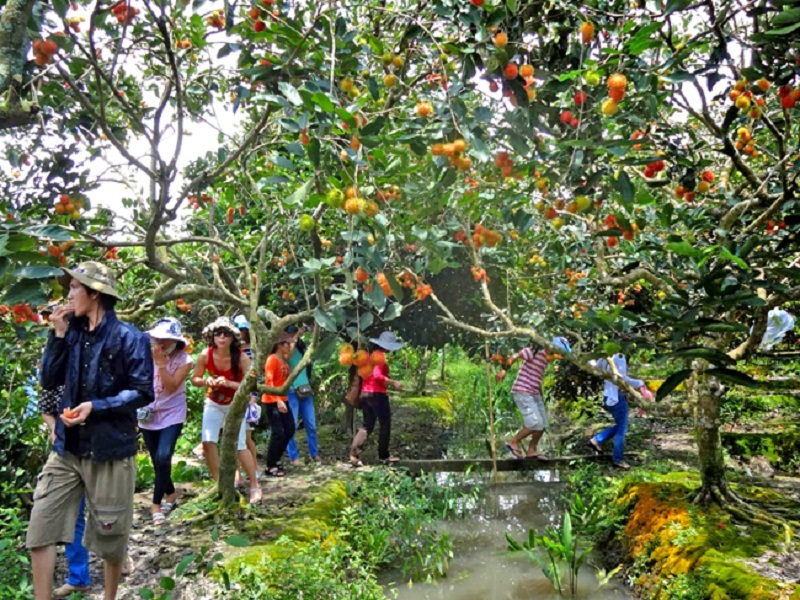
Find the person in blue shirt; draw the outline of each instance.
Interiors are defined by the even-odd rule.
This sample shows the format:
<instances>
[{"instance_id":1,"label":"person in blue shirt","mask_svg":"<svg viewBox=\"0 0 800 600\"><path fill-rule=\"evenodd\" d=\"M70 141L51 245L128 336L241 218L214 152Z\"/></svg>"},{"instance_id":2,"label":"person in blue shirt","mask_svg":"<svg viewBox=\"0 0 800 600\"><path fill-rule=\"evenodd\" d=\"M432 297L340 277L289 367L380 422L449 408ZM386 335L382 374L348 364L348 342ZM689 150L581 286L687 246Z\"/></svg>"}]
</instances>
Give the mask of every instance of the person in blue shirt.
<instances>
[{"instance_id":1,"label":"person in blue shirt","mask_svg":"<svg viewBox=\"0 0 800 600\"><path fill-rule=\"evenodd\" d=\"M609 439L613 437L613 454L612 458L614 466L624 469L630 469L630 465L623 460L625 440L628 427L628 417L629 409L626 395L611 381L606 380L604 384L604 408L614 417L614 425L607 428L589 440L590 447L597 453L602 453L602 444ZM633 378L628 375L628 366L626 357L620 352L611 357L617 372L632 387L637 388L645 399L652 400L653 396L642 380ZM612 371L608 358L597 361L596 366L606 371Z\"/></svg>"},{"instance_id":2,"label":"person in blue shirt","mask_svg":"<svg viewBox=\"0 0 800 600\"><path fill-rule=\"evenodd\" d=\"M288 392L288 403L295 422L298 423L298 414L302 419L305 430L310 459L316 462L320 461L317 436L313 391L310 385L310 380L311 364L301 371L293 382ZM294 370L301 360L307 348L299 337L307 330L293 326L286 329L287 333L298 336L294 351L288 362L290 369ZM291 465L298 466L303 464L299 457L299 449L294 435L287 446L287 452Z\"/></svg>"}]
</instances>

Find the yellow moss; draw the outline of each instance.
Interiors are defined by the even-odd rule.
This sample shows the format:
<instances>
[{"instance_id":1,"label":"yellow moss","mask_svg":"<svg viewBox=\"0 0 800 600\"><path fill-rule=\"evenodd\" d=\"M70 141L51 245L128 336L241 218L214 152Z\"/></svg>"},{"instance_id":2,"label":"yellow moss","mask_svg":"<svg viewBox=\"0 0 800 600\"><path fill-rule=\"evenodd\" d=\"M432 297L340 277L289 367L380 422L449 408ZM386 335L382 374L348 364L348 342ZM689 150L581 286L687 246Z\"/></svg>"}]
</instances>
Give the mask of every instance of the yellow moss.
<instances>
[{"instance_id":1,"label":"yellow moss","mask_svg":"<svg viewBox=\"0 0 800 600\"><path fill-rule=\"evenodd\" d=\"M637 583L652 593L649 597L659 599L669 594L669 586L675 577L699 574L706 583L706 597L718 600L786 600L791 593L794 600L800 600L800 586L780 582L764 577L736 559L757 555L775 542L775 531L752 526L745 530L731 524L729 514L719 509L703 511L687 504L684 499L692 484L681 486L672 482L689 479L683 473L666 475L663 482L629 483L622 488L617 501L630 509L630 515L624 530L624 543L631 557L650 571L638 578Z\"/></svg>"}]
</instances>

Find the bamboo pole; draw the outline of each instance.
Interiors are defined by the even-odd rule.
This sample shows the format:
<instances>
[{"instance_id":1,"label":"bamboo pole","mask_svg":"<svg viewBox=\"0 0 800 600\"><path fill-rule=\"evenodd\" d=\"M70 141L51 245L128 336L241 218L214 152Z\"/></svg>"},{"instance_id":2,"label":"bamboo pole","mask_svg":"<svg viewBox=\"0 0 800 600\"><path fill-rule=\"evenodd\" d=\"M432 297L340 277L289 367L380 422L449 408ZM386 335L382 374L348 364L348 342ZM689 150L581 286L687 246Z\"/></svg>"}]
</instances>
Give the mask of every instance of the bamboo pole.
<instances>
[{"instance_id":1,"label":"bamboo pole","mask_svg":"<svg viewBox=\"0 0 800 600\"><path fill-rule=\"evenodd\" d=\"M490 445L493 475L495 486L498 482L498 475L494 419L491 380L491 372L490 345L488 339L485 343L485 358L486 370L487 392L489 407L490 429Z\"/></svg>"}]
</instances>

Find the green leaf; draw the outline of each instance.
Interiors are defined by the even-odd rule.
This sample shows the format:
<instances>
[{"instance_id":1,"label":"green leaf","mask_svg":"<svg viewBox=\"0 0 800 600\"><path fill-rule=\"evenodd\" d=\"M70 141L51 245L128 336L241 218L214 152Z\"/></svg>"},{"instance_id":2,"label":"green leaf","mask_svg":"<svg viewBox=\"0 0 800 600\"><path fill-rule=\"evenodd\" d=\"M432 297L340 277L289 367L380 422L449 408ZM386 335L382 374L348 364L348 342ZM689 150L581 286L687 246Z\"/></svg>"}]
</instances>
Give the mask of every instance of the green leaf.
<instances>
[{"instance_id":1,"label":"green leaf","mask_svg":"<svg viewBox=\"0 0 800 600\"><path fill-rule=\"evenodd\" d=\"M49 279L62 276L64 273L62 269L46 265L37 265L33 266L25 266L14 271L15 276L25 279Z\"/></svg>"},{"instance_id":2,"label":"green leaf","mask_svg":"<svg viewBox=\"0 0 800 600\"><path fill-rule=\"evenodd\" d=\"M738 385L749 387L759 387L760 383L748 375L737 370L726 368L714 368L706 371L707 375Z\"/></svg>"},{"instance_id":3,"label":"green leaf","mask_svg":"<svg viewBox=\"0 0 800 600\"><path fill-rule=\"evenodd\" d=\"M721 259L725 259L735 263L736 265L745 270L749 270L749 265L741 258L733 254L725 247L720 247L719 252L719 256Z\"/></svg>"},{"instance_id":4,"label":"green leaf","mask_svg":"<svg viewBox=\"0 0 800 600\"><path fill-rule=\"evenodd\" d=\"M162 577L160 580L160 584L163 590L171 591L175 589L175 580L170 577Z\"/></svg>"},{"instance_id":5,"label":"green leaf","mask_svg":"<svg viewBox=\"0 0 800 600\"><path fill-rule=\"evenodd\" d=\"M682 241L680 242L671 242L666 244L666 248L670 251L681 256L696 257L700 254L694 245L686 241Z\"/></svg>"},{"instance_id":6,"label":"green leaf","mask_svg":"<svg viewBox=\"0 0 800 600\"><path fill-rule=\"evenodd\" d=\"M798 29L800 29L800 21L791 25L782 28L765 31L764 35L774 37L786 35L793 32Z\"/></svg>"},{"instance_id":7,"label":"green leaf","mask_svg":"<svg viewBox=\"0 0 800 600\"><path fill-rule=\"evenodd\" d=\"M151 600L155 598L155 594L152 590L148 588L143 588L145 589L140 589L139 588L138 593L140 597L146 600Z\"/></svg>"},{"instance_id":8,"label":"green leaf","mask_svg":"<svg viewBox=\"0 0 800 600\"><path fill-rule=\"evenodd\" d=\"M704 359L715 364L733 364L736 362L726 354L714 349L705 347L696 347L678 350L672 353L670 357L677 358L695 358Z\"/></svg>"},{"instance_id":9,"label":"green leaf","mask_svg":"<svg viewBox=\"0 0 800 600\"><path fill-rule=\"evenodd\" d=\"M312 95L311 100L315 103L325 112L330 113L334 113L334 105L332 101L327 94L321 92L317 92Z\"/></svg>"},{"instance_id":10,"label":"green leaf","mask_svg":"<svg viewBox=\"0 0 800 600\"><path fill-rule=\"evenodd\" d=\"M178 564L176 568L176 576L181 577L187 567L195 561L198 555L191 553L182 558Z\"/></svg>"},{"instance_id":11,"label":"green leaf","mask_svg":"<svg viewBox=\"0 0 800 600\"><path fill-rule=\"evenodd\" d=\"M403 308L401 304L397 302L392 302L387 308L383 316L383 321L390 321L397 318L401 315Z\"/></svg>"},{"instance_id":12,"label":"green leaf","mask_svg":"<svg viewBox=\"0 0 800 600\"><path fill-rule=\"evenodd\" d=\"M39 281L30 279L26 279L16 283L7 290L3 298L3 303L12 304L23 303L27 302L34 306L46 303L48 300L48 295Z\"/></svg>"},{"instance_id":13,"label":"green leaf","mask_svg":"<svg viewBox=\"0 0 800 600\"><path fill-rule=\"evenodd\" d=\"M296 106L302 105L302 99L297 89L289 83L284 81L278 82L278 87L281 92L287 100L291 103Z\"/></svg>"},{"instance_id":14,"label":"green leaf","mask_svg":"<svg viewBox=\"0 0 800 600\"><path fill-rule=\"evenodd\" d=\"M228 537L224 540L226 544L235 547L248 547L250 544L246 537L241 535L236 535Z\"/></svg>"},{"instance_id":15,"label":"green leaf","mask_svg":"<svg viewBox=\"0 0 800 600\"><path fill-rule=\"evenodd\" d=\"M288 206L302 205L308 196L313 184L313 179L310 179L301 186L287 198L282 202Z\"/></svg>"},{"instance_id":16,"label":"green leaf","mask_svg":"<svg viewBox=\"0 0 800 600\"><path fill-rule=\"evenodd\" d=\"M295 120L286 118L282 118L279 122L283 128L290 132L294 132L295 133L300 132L302 128L300 126Z\"/></svg>"},{"instance_id":17,"label":"green leaf","mask_svg":"<svg viewBox=\"0 0 800 600\"><path fill-rule=\"evenodd\" d=\"M616 185L621 194L624 201L629 204L633 202L635 189L626 171L621 170L616 179Z\"/></svg>"},{"instance_id":18,"label":"green leaf","mask_svg":"<svg viewBox=\"0 0 800 600\"><path fill-rule=\"evenodd\" d=\"M36 225L32 227L26 227L23 231L39 238L42 238L59 242L67 242L72 239L73 233L68 229L59 225Z\"/></svg>"},{"instance_id":19,"label":"green leaf","mask_svg":"<svg viewBox=\"0 0 800 600\"><path fill-rule=\"evenodd\" d=\"M656 401L661 401L668 395L686 379L691 375L692 371L691 369L683 369L672 374L661 384L656 393L655 397Z\"/></svg>"},{"instance_id":20,"label":"green leaf","mask_svg":"<svg viewBox=\"0 0 800 600\"><path fill-rule=\"evenodd\" d=\"M374 320L374 316L371 312L367 312L360 315L358 326L360 331L365 331L369 329L373 324Z\"/></svg>"},{"instance_id":21,"label":"green leaf","mask_svg":"<svg viewBox=\"0 0 800 600\"><path fill-rule=\"evenodd\" d=\"M785 10L780 13L773 19L772 24L774 26L778 26L796 23L800 21L800 8L794 8Z\"/></svg>"},{"instance_id":22,"label":"green leaf","mask_svg":"<svg viewBox=\"0 0 800 600\"><path fill-rule=\"evenodd\" d=\"M320 307L318 306L314 311L314 318L317 324L325 330L331 332L335 333L337 330L336 324L330 314Z\"/></svg>"},{"instance_id":23,"label":"green leaf","mask_svg":"<svg viewBox=\"0 0 800 600\"><path fill-rule=\"evenodd\" d=\"M366 136L375 135L380 132L383 127L385 123L385 117L379 117L368 123L365 127L361 129L361 135Z\"/></svg>"},{"instance_id":24,"label":"green leaf","mask_svg":"<svg viewBox=\"0 0 800 600\"><path fill-rule=\"evenodd\" d=\"M64 18L69 8L69 2L66 0L53 0L52 4L53 8L60 18Z\"/></svg>"}]
</instances>

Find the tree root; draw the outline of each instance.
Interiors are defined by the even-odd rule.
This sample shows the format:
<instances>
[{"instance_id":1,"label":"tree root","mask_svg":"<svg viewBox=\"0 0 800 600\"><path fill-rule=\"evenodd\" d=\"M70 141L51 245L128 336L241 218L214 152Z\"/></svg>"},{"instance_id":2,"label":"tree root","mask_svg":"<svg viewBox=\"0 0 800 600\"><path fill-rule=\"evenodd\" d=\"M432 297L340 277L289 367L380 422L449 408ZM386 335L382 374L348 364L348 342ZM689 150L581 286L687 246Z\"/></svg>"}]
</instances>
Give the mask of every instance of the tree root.
<instances>
[{"instance_id":1,"label":"tree root","mask_svg":"<svg viewBox=\"0 0 800 600\"><path fill-rule=\"evenodd\" d=\"M745 523L756 524L768 527L774 527L784 531L788 528L800 528L800 522L793 519L780 518L789 510L776 510L772 509L768 512L734 492L727 483L702 488L692 493L689 499L692 503L707 507L713 504L717 505L737 519Z\"/></svg>"}]
</instances>

